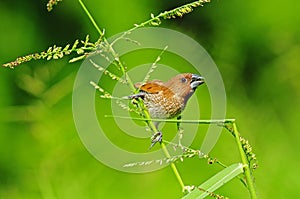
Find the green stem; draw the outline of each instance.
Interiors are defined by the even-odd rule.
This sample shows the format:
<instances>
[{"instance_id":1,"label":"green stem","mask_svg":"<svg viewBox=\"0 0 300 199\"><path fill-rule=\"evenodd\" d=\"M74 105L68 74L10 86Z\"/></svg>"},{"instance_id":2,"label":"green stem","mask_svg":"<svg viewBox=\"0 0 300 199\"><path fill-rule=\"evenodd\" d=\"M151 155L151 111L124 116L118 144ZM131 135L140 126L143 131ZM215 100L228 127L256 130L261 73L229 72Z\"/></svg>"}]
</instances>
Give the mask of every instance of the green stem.
<instances>
[{"instance_id":1,"label":"green stem","mask_svg":"<svg viewBox=\"0 0 300 199\"><path fill-rule=\"evenodd\" d=\"M233 127L233 133L235 137L238 147L241 157L243 165L245 165L244 167L244 171L248 188L250 195L252 199L257 199L257 197L254 186L253 180L250 169L248 161L245 153L243 149L242 145L240 141L240 136L235 122L232 123Z\"/></svg>"},{"instance_id":2,"label":"green stem","mask_svg":"<svg viewBox=\"0 0 300 199\"><path fill-rule=\"evenodd\" d=\"M135 89L132 82L131 81L125 70L125 68L119 60L119 59L113 48L109 44L107 40L104 36L104 32L102 31L101 31L99 27L90 13L83 2L81 1L83 0L78 0L81 6L89 18L95 28L98 32L101 38L102 36L105 43L109 45L113 56L115 57L117 62L120 66L122 72L125 76L125 78L128 82L131 89L134 90L136 90Z\"/></svg>"},{"instance_id":3,"label":"green stem","mask_svg":"<svg viewBox=\"0 0 300 199\"><path fill-rule=\"evenodd\" d=\"M135 92L136 90L133 83L130 78L128 74L126 72L125 68L119 58L117 54L114 50L112 46L108 43L107 39L105 38L103 34L104 34L100 29L91 15L84 4L81 0L78 0L81 5L83 9L86 13L94 26L100 35L101 36L102 36L105 43L109 45L112 54L115 58L115 60L119 66L122 72L125 77L125 79L127 82L132 91ZM139 104L143 109L143 113L145 117L148 121L147 122L149 126L154 132L154 133L158 132L158 131L152 121L148 112L144 107L142 100L139 100ZM183 191L185 187L181 177L174 163L170 163L171 167L179 183L182 188ZM161 146L163 151L167 158L169 158L171 157L164 143L162 143Z\"/></svg>"},{"instance_id":4,"label":"green stem","mask_svg":"<svg viewBox=\"0 0 300 199\"><path fill-rule=\"evenodd\" d=\"M199 124L221 124L230 123L230 124L234 122L236 120L234 119L229 119L211 120L186 120L168 119L157 119L137 118L133 117L119 116L105 115L105 117L110 117L123 119L127 119L139 121L150 121L150 120L154 122L160 122L177 123L182 123Z\"/></svg>"},{"instance_id":5,"label":"green stem","mask_svg":"<svg viewBox=\"0 0 300 199\"><path fill-rule=\"evenodd\" d=\"M185 191L185 186L183 181L177 168L175 164L173 163L170 164L170 165L181 187L183 192ZM162 150L163 150L167 158L171 158L171 157L164 143L161 143Z\"/></svg>"},{"instance_id":6,"label":"green stem","mask_svg":"<svg viewBox=\"0 0 300 199\"><path fill-rule=\"evenodd\" d=\"M84 4L81 0L78 0L81 6L89 18L93 25L101 36L103 35L103 33L98 26L90 13Z\"/></svg>"},{"instance_id":7,"label":"green stem","mask_svg":"<svg viewBox=\"0 0 300 199\"><path fill-rule=\"evenodd\" d=\"M185 186L178 170L175 164L175 163L172 162L170 165L172 169L172 170L176 177L182 189L183 192L185 190ZM148 120L148 124L150 128L155 132L153 133L157 133L158 131L156 127L151 119L149 114L147 110L145 109L143 109L144 114L145 118L146 119ZM161 146L164 153L167 158L171 158L171 157L164 143L161 143ZM142 101L141 103L143 103Z\"/></svg>"}]
</instances>

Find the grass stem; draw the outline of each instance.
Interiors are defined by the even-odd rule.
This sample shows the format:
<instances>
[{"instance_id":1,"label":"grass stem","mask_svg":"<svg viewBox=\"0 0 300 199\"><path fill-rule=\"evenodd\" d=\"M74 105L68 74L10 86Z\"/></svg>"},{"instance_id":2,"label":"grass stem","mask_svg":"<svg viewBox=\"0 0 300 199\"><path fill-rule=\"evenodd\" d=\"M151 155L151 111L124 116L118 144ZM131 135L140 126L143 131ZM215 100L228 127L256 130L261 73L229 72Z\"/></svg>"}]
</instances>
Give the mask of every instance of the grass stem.
<instances>
[{"instance_id":1,"label":"grass stem","mask_svg":"<svg viewBox=\"0 0 300 199\"><path fill-rule=\"evenodd\" d=\"M92 16L82 1L83 0L78 0L81 6L82 7L86 14L89 18L93 25L100 35L101 36L104 34L100 29Z\"/></svg>"},{"instance_id":2,"label":"grass stem","mask_svg":"<svg viewBox=\"0 0 300 199\"><path fill-rule=\"evenodd\" d=\"M136 90L133 83L130 78L128 74L127 75L126 70L117 54L114 50L112 46L108 43L107 39L104 37L103 33L100 29L84 4L81 0L78 0L83 9L100 35L101 36L102 36L104 40L110 47L111 52L120 68L130 88L134 91ZM144 107L143 101L139 99L138 103L142 108L144 116L147 121L147 123L154 133L157 133L158 131L152 121L148 112ZM179 183L182 188L183 191L184 189L184 184L178 170L177 169L175 164L173 163L170 164L170 165ZM169 158L171 157L164 143L162 143L161 146L163 151L167 158Z\"/></svg>"},{"instance_id":3,"label":"grass stem","mask_svg":"<svg viewBox=\"0 0 300 199\"><path fill-rule=\"evenodd\" d=\"M247 158L242 146L240 139L240 136L235 122L232 123L233 127L233 133L235 137L239 151L243 165L245 165L244 167L244 171L247 184L250 195L252 199L257 199L257 195L255 189L253 179Z\"/></svg>"}]
</instances>

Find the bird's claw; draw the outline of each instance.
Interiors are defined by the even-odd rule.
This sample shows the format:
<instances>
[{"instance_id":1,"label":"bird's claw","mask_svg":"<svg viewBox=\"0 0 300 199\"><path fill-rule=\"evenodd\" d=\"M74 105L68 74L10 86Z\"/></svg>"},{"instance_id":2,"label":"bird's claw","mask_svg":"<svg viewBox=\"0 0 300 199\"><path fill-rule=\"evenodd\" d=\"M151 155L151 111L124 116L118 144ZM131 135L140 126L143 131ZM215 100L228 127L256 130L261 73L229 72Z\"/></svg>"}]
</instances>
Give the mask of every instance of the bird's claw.
<instances>
[{"instance_id":1,"label":"bird's claw","mask_svg":"<svg viewBox=\"0 0 300 199\"><path fill-rule=\"evenodd\" d=\"M157 142L162 143L162 132L158 132L152 136L151 139L151 144L149 150L154 146Z\"/></svg>"}]
</instances>

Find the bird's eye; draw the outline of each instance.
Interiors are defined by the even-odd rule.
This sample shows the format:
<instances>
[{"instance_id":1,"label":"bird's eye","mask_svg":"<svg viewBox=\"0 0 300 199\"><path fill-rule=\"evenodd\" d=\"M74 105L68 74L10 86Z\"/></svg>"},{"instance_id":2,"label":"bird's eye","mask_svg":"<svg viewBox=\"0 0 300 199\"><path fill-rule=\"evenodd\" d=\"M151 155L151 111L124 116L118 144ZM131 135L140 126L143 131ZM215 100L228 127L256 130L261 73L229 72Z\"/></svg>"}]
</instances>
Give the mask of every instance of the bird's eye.
<instances>
[{"instance_id":1,"label":"bird's eye","mask_svg":"<svg viewBox=\"0 0 300 199\"><path fill-rule=\"evenodd\" d=\"M187 79L185 78L181 78L181 82L184 83L188 82L187 81Z\"/></svg>"}]
</instances>

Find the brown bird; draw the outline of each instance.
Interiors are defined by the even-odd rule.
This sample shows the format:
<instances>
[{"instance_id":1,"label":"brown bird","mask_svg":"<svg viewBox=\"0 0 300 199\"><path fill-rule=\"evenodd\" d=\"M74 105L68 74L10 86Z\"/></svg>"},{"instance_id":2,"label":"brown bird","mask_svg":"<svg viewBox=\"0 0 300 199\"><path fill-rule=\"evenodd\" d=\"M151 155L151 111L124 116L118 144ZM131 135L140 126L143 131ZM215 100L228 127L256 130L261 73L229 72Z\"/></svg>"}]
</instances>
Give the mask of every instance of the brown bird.
<instances>
[{"instance_id":1,"label":"brown bird","mask_svg":"<svg viewBox=\"0 0 300 199\"><path fill-rule=\"evenodd\" d=\"M199 85L204 84L204 78L198 75L189 73L182 73L184 74L179 74L169 80L170 81L165 82L158 80L154 80L143 84L141 83L136 83L135 86L139 91L139 93L130 96L127 98L132 99L140 98L143 100L146 107L152 119L168 119L173 118L179 116L184 109L189 99L195 91ZM162 134L163 133L159 132L152 137L152 143L151 147L157 142L162 142ZM158 122L155 122L156 129L158 126Z\"/></svg>"}]
</instances>

